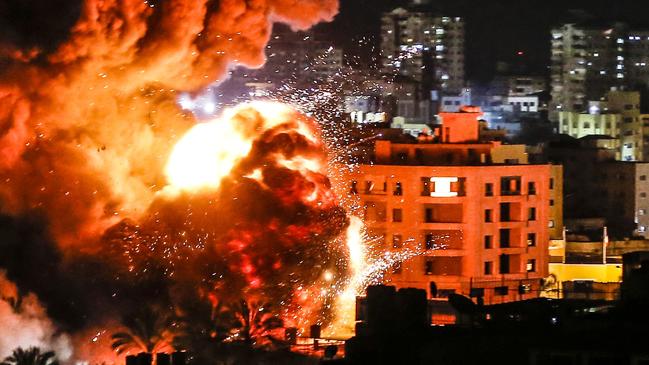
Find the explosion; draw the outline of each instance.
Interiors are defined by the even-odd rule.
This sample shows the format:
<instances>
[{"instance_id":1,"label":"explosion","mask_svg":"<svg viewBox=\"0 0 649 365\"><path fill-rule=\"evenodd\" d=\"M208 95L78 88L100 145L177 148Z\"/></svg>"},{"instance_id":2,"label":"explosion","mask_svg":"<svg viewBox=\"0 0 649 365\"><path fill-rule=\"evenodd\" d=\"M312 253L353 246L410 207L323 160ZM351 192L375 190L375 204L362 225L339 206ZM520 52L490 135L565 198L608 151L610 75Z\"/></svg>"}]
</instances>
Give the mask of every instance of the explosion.
<instances>
[{"instance_id":1,"label":"explosion","mask_svg":"<svg viewBox=\"0 0 649 365\"><path fill-rule=\"evenodd\" d=\"M78 353L100 353L80 347L114 330L113 325L136 308L151 304L158 308L175 308L198 299L238 300L242 297L276 304L288 325L302 326L331 319L331 307L347 276L347 267L343 237L349 219L332 192L327 173L327 152L314 122L286 105L266 102L249 103L229 110L216 120L197 124L194 116L177 105L179 92L195 92L222 79L228 69L237 65L261 67L273 20L303 30L318 22L331 20L338 10L338 0L170 0L164 1L120 0L87 0L68 4L79 17L62 38L42 44L0 36L0 212L0 265L21 292L34 292L60 330L75 334L92 333L94 337L75 340Z\"/></svg>"}]
</instances>

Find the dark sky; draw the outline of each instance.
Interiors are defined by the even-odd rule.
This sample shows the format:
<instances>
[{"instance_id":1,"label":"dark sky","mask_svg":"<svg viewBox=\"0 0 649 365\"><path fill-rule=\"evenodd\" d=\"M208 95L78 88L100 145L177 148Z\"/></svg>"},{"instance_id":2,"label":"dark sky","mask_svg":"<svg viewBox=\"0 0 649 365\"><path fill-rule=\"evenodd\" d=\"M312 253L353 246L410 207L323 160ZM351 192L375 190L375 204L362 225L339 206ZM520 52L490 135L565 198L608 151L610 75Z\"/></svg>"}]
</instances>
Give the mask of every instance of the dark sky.
<instances>
[{"instance_id":1,"label":"dark sky","mask_svg":"<svg viewBox=\"0 0 649 365\"><path fill-rule=\"evenodd\" d=\"M467 0L432 0L428 8L440 14L465 17L466 23L466 57L467 77L471 79L488 80L494 75L497 62L502 61L523 65L531 74L545 74L549 56L549 33L552 25L573 19L577 9L591 15L593 20L609 22L614 21L623 21L644 28L649 27L649 1L643 0L568 0L564 1L536 0L505 0L489 1ZM345 45L346 50L354 55L363 53L358 47L357 38L370 37L378 33L381 13L407 2L402 0L341 0L341 11L334 23L322 28L332 33L338 41ZM525 52L523 57L515 55L519 50Z\"/></svg>"}]
</instances>

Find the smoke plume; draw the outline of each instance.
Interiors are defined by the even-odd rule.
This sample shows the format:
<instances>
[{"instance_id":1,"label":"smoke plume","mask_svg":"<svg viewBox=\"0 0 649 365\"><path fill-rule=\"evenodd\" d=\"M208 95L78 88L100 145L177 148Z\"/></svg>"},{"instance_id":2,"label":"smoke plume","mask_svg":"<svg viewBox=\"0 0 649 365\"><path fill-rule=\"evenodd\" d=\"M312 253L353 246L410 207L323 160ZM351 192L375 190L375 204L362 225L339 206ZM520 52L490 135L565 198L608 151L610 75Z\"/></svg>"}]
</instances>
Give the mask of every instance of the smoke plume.
<instances>
[{"instance_id":1,"label":"smoke plume","mask_svg":"<svg viewBox=\"0 0 649 365\"><path fill-rule=\"evenodd\" d=\"M171 307L199 291L211 291L223 296L250 295L280 302L288 315L306 306L298 300L311 292L309 285L318 282L321 271L338 265L342 253L334 242L348 222L332 196L323 165L327 153L318 138L315 124L293 111L286 111L281 119L258 105L245 106L219 122L255 126L240 132L249 148L244 157L236 158L217 186L188 191L170 184L166 166L176 145L195 123L193 116L176 106L178 92L193 92L222 79L231 66L261 67L273 22L287 23L295 29L305 29L318 22L331 20L338 10L338 0L90 0L68 3L59 23L49 18L43 27L49 34L27 34L14 22L5 23L0 41L0 229L0 265L21 291L33 291L46 305L48 313L67 332L113 321L144 301L155 301ZM34 297L30 296L23 316L9 313L2 303L0 318L41 330L40 334L30 335L36 344L52 345L57 333ZM19 3L12 1L0 8L0 20L7 17L1 12L17 6L28 15L27 3L34 7L35 21L49 14L37 2ZM19 343L0 342L0 353ZM214 135L213 144L224 143L223 136ZM61 25L72 24L64 33Z\"/></svg>"},{"instance_id":2,"label":"smoke plume","mask_svg":"<svg viewBox=\"0 0 649 365\"><path fill-rule=\"evenodd\" d=\"M56 351L60 360L64 361L70 358L72 352L69 338L63 334L57 333L54 325L48 317L35 295L30 293L25 296L21 295L14 284L6 279L4 272L0 271L0 320L4 334L0 339L0 358L4 359L17 347L27 348L33 346L38 346L44 349Z\"/></svg>"}]
</instances>

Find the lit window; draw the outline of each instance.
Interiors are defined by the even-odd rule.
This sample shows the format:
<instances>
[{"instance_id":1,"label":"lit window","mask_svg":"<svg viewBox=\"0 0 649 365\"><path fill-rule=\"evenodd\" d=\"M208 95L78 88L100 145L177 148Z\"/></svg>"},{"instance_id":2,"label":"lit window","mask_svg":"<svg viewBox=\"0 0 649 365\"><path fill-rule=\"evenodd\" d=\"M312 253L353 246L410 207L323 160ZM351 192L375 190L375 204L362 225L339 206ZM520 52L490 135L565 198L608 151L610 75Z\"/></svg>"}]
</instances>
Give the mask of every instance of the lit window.
<instances>
[{"instance_id":1,"label":"lit window","mask_svg":"<svg viewBox=\"0 0 649 365\"><path fill-rule=\"evenodd\" d=\"M554 220L549 220L548 225L549 228L553 228L555 227L555 223Z\"/></svg>"},{"instance_id":2,"label":"lit window","mask_svg":"<svg viewBox=\"0 0 649 365\"><path fill-rule=\"evenodd\" d=\"M646 214L646 209L640 209L639 208L638 215L642 215L641 216Z\"/></svg>"},{"instance_id":3,"label":"lit window","mask_svg":"<svg viewBox=\"0 0 649 365\"><path fill-rule=\"evenodd\" d=\"M639 226L638 228L638 232L642 233L646 232L646 227L644 226Z\"/></svg>"},{"instance_id":4,"label":"lit window","mask_svg":"<svg viewBox=\"0 0 649 365\"><path fill-rule=\"evenodd\" d=\"M526 266L527 272L535 272L536 270L536 259L529 259Z\"/></svg>"},{"instance_id":5,"label":"lit window","mask_svg":"<svg viewBox=\"0 0 649 365\"><path fill-rule=\"evenodd\" d=\"M527 236L527 243L528 247L535 247L536 245L536 234L534 233L528 233Z\"/></svg>"}]
</instances>

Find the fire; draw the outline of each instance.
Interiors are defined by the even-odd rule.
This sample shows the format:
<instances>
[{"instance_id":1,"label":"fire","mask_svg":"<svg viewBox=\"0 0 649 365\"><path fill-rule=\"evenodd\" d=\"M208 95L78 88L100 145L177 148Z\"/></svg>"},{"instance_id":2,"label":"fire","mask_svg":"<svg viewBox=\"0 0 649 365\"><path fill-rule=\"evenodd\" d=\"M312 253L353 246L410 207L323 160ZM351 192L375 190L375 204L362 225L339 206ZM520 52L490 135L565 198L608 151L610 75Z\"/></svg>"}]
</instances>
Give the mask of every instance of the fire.
<instances>
[{"instance_id":1,"label":"fire","mask_svg":"<svg viewBox=\"0 0 649 365\"><path fill-rule=\"evenodd\" d=\"M296 125L289 127L313 143L320 143L313 131L306 123L302 121L296 110L283 103L263 101L255 101L226 109L220 118L196 125L185 134L174 147L165 168L165 172L170 188L177 191L195 191L205 189L217 189L223 179L231 173L232 169L250 153L254 141L265 132L289 121L297 121ZM301 171L322 172L323 166L320 161L299 156L286 158L279 152L276 156L278 163L287 168ZM259 169L248 176L263 181Z\"/></svg>"},{"instance_id":2,"label":"fire","mask_svg":"<svg viewBox=\"0 0 649 365\"><path fill-rule=\"evenodd\" d=\"M279 306L285 318L307 325L324 316L322 308L333 301L339 281L347 278L336 266L343 262L344 248L339 239L349 220L332 192L327 174L326 151L313 122L285 104L256 101L226 110L220 118L196 125L194 116L178 105L179 94L194 93L225 78L231 66L256 67L263 65L265 48L274 22L284 22L296 29L306 29L321 21L331 20L338 10L338 0L269 0L241 1L175 0L152 3L139 0L85 0L68 4L79 13L64 39L27 49L19 44L0 45L0 176L0 212L7 217L1 228L13 239L0 243L0 262L23 292L35 292L53 321L70 330L77 357L99 364L107 359L97 350L80 352L99 326L104 334L97 342L106 341L118 320L129 315L132 308L155 302L169 308L179 306L202 290L225 300L260 297ZM33 266L48 280L31 280ZM309 300L299 302L305 292Z\"/></svg>"}]
</instances>

